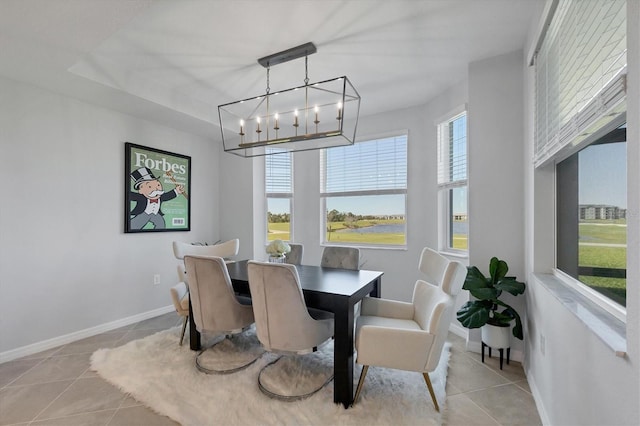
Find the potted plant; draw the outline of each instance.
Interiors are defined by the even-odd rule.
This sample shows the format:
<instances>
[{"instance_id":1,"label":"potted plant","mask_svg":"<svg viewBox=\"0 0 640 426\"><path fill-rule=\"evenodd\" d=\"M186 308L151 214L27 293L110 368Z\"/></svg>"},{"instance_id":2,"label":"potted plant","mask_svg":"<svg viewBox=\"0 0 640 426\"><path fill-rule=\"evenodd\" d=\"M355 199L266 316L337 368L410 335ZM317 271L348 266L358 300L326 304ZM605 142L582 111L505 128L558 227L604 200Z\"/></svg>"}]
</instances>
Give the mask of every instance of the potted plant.
<instances>
[{"instance_id":1,"label":"potted plant","mask_svg":"<svg viewBox=\"0 0 640 426\"><path fill-rule=\"evenodd\" d=\"M515 309L500 299L501 293L505 291L515 296L525 293L525 283L517 281L515 277L507 277L508 267L506 262L494 256L490 261L489 269L490 277L485 277L476 266L469 267L463 288L469 291L477 300L469 301L462 306L457 313L457 319L465 327L470 329L482 327L482 340L486 345L496 348L509 348L509 332L512 322L516 321L512 331L513 336L521 340L523 339L523 331L521 317Z\"/></svg>"}]
</instances>

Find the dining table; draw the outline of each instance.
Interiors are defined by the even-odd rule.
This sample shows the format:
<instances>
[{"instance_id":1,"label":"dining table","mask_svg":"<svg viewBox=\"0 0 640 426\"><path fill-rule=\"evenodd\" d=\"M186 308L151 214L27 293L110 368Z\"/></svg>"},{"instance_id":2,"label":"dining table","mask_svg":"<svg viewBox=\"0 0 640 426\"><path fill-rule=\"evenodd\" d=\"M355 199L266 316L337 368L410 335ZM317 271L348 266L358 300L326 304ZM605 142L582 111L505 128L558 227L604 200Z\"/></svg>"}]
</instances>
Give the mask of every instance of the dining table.
<instances>
[{"instance_id":1,"label":"dining table","mask_svg":"<svg viewBox=\"0 0 640 426\"><path fill-rule=\"evenodd\" d=\"M354 337L355 305L365 297L380 297L383 272L368 270L354 270L331 268L309 265L295 265L300 279L300 283L307 306L332 312L334 316L334 402L343 404L345 408L349 408L353 401ZM234 290L237 294L250 296L247 266L248 260L227 263L227 267ZM190 349L199 351L201 347L200 333L196 329L190 304Z\"/></svg>"}]
</instances>

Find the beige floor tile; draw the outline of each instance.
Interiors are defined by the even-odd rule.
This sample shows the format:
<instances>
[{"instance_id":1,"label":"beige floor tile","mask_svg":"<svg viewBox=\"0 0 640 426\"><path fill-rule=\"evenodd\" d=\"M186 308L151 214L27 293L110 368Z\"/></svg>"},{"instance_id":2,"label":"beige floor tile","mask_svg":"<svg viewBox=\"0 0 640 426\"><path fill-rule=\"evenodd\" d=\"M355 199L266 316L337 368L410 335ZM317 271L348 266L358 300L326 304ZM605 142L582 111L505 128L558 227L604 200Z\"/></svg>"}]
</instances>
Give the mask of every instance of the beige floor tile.
<instances>
[{"instance_id":1,"label":"beige floor tile","mask_svg":"<svg viewBox=\"0 0 640 426\"><path fill-rule=\"evenodd\" d=\"M94 412L45 420L33 422L29 425L34 426L105 426L110 421L117 411L115 408L110 410L105 410Z\"/></svg>"},{"instance_id":2,"label":"beige floor tile","mask_svg":"<svg viewBox=\"0 0 640 426\"><path fill-rule=\"evenodd\" d=\"M0 388L10 384L22 375L24 374L39 363L42 362L42 359L19 359L0 364Z\"/></svg>"},{"instance_id":3,"label":"beige floor tile","mask_svg":"<svg viewBox=\"0 0 640 426\"><path fill-rule=\"evenodd\" d=\"M48 383L23 386L14 386L5 388L0 391L0 424L3 425L29 421L32 420L64 391L73 381L58 381Z\"/></svg>"},{"instance_id":4,"label":"beige floor tile","mask_svg":"<svg viewBox=\"0 0 640 426\"><path fill-rule=\"evenodd\" d=\"M47 358L56 354L64 345L60 346L58 346L38 353L26 356L20 359L40 359Z\"/></svg>"},{"instance_id":5,"label":"beige floor tile","mask_svg":"<svg viewBox=\"0 0 640 426\"><path fill-rule=\"evenodd\" d=\"M122 331L120 332L110 332L95 336L68 344L61 348L60 351L55 354L56 356L69 354L92 353L101 348L108 348L116 346L116 342L124 336L128 331Z\"/></svg>"},{"instance_id":6,"label":"beige floor tile","mask_svg":"<svg viewBox=\"0 0 640 426\"><path fill-rule=\"evenodd\" d=\"M157 426L173 426L178 424L169 418L158 414L143 406L136 406L134 407L122 408L118 410L116 414L109 423L109 426L129 426L134 425Z\"/></svg>"},{"instance_id":7,"label":"beige floor tile","mask_svg":"<svg viewBox=\"0 0 640 426\"><path fill-rule=\"evenodd\" d=\"M473 392L470 392L466 394L470 399L482 408L501 424L514 426L521 425L540 425L541 423L535 404L530 394L514 384L508 384L489 388Z\"/></svg>"},{"instance_id":8,"label":"beige floor tile","mask_svg":"<svg viewBox=\"0 0 640 426\"><path fill-rule=\"evenodd\" d=\"M498 385L508 383L506 379L482 364L466 356L452 356L449 365L448 381L455 389L459 389L462 392L466 392Z\"/></svg>"},{"instance_id":9,"label":"beige floor tile","mask_svg":"<svg viewBox=\"0 0 640 426\"><path fill-rule=\"evenodd\" d=\"M72 384L60 397L38 416L36 420L43 420L51 418L58 418L78 414L119 408L121 402L125 399L125 395L116 388L107 382L99 378L90 378L88 379L79 379Z\"/></svg>"},{"instance_id":10,"label":"beige floor tile","mask_svg":"<svg viewBox=\"0 0 640 426\"><path fill-rule=\"evenodd\" d=\"M443 415L443 424L447 426L500 426L497 422L482 409L465 395L461 394L456 396L447 397L447 401L446 410Z\"/></svg>"},{"instance_id":11,"label":"beige floor tile","mask_svg":"<svg viewBox=\"0 0 640 426\"><path fill-rule=\"evenodd\" d=\"M149 329L162 330L177 326L180 322L180 317L174 312L166 314L140 322L132 329L137 330ZM169 294L166 295L169 297Z\"/></svg>"},{"instance_id":12,"label":"beige floor tile","mask_svg":"<svg viewBox=\"0 0 640 426\"><path fill-rule=\"evenodd\" d=\"M532 393L529 385L527 380L525 378L524 380L518 381L514 383L516 385L530 394Z\"/></svg>"},{"instance_id":13,"label":"beige floor tile","mask_svg":"<svg viewBox=\"0 0 640 426\"><path fill-rule=\"evenodd\" d=\"M60 356L54 356L43 361L28 371L15 381L11 385L23 385L53 381L74 379L82 375L89 367L89 359L91 354L87 353L85 354L80 354Z\"/></svg>"},{"instance_id":14,"label":"beige floor tile","mask_svg":"<svg viewBox=\"0 0 640 426\"><path fill-rule=\"evenodd\" d=\"M123 345L131 341L137 340L143 338L161 331L157 329L135 329L128 332L120 339L115 343L114 347L118 347Z\"/></svg>"}]
</instances>

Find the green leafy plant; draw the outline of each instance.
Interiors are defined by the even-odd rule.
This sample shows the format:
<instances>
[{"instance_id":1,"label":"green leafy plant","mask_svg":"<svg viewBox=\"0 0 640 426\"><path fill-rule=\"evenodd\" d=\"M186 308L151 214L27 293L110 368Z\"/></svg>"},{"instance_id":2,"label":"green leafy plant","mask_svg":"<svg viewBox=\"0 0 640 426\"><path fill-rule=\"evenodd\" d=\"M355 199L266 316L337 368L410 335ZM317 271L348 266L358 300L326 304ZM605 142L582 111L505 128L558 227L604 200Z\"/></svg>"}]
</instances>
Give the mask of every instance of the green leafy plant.
<instances>
[{"instance_id":1,"label":"green leafy plant","mask_svg":"<svg viewBox=\"0 0 640 426\"><path fill-rule=\"evenodd\" d=\"M477 299L466 303L457 311L457 319L463 326L470 329L482 327L486 324L502 327L510 326L511 322L515 320L515 325L512 332L514 337L523 340L523 334L522 321L520 316L514 308L499 299L503 290L515 296L525 293L525 283L517 281L515 277L507 277L508 267L507 262L494 257L490 260L489 271L491 276L485 277L476 266L469 267L463 288L467 290Z\"/></svg>"}]
</instances>

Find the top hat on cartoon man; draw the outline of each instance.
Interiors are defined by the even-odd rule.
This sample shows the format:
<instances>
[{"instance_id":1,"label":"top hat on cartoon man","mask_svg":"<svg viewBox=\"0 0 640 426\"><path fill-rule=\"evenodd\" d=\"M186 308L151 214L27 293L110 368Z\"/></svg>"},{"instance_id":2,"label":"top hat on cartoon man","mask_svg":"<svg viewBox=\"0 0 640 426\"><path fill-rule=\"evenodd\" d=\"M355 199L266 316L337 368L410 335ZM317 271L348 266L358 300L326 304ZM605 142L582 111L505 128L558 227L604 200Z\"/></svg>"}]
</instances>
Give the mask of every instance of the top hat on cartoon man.
<instances>
[{"instance_id":1,"label":"top hat on cartoon man","mask_svg":"<svg viewBox=\"0 0 640 426\"><path fill-rule=\"evenodd\" d=\"M147 181L151 181L158 180L158 178L154 176L150 169L145 167L141 167L131 173L131 177L134 182L134 189L138 189L143 182Z\"/></svg>"}]
</instances>

